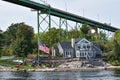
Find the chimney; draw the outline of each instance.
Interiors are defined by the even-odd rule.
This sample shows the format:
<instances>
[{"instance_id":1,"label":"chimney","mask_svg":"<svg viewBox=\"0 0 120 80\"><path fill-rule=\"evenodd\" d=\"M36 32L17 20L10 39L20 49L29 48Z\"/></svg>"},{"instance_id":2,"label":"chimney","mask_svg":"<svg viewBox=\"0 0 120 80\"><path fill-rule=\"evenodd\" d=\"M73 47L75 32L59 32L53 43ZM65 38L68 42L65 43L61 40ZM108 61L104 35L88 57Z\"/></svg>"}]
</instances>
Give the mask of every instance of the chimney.
<instances>
[{"instance_id":1,"label":"chimney","mask_svg":"<svg viewBox=\"0 0 120 80\"><path fill-rule=\"evenodd\" d=\"M75 46L75 39L73 37L71 40L71 45L73 49Z\"/></svg>"}]
</instances>

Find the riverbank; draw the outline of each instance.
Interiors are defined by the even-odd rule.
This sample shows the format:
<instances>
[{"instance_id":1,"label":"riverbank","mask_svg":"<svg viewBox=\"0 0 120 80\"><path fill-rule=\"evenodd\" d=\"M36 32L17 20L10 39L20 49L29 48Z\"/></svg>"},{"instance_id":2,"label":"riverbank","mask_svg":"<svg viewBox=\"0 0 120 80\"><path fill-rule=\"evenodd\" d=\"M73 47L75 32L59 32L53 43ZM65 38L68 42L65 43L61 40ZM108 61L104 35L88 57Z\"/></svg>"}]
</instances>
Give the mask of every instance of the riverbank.
<instances>
[{"instance_id":1,"label":"riverbank","mask_svg":"<svg viewBox=\"0 0 120 80\"><path fill-rule=\"evenodd\" d=\"M110 66L108 67L101 67L89 68L85 67L79 68L43 68L29 69L25 69L11 68L0 68L0 72L14 72L18 71L31 72L61 72L74 71L96 71L105 70L116 69L120 69L120 66Z\"/></svg>"}]
</instances>

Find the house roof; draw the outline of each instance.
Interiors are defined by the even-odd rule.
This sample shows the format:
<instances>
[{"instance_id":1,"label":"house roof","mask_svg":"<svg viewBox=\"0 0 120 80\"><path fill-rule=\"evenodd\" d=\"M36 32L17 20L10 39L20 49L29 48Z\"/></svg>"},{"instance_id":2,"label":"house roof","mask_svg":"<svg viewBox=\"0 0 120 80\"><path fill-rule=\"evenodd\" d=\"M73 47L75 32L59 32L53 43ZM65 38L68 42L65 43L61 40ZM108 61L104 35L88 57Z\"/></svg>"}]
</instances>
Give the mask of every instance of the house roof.
<instances>
[{"instance_id":1,"label":"house roof","mask_svg":"<svg viewBox=\"0 0 120 80\"><path fill-rule=\"evenodd\" d=\"M76 43L83 39L84 38L78 38L80 39L75 39L75 43Z\"/></svg>"},{"instance_id":2,"label":"house roof","mask_svg":"<svg viewBox=\"0 0 120 80\"><path fill-rule=\"evenodd\" d=\"M71 45L71 42L60 42L61 47L64 49L73 49Z\"/></svg>"},{"instance_id":3,"label":"house roof","mask_svg":"<svg viewBox=\"0 0 120 80\"><path fill-rule=\"evenodd\" d=\"M75 43L77 43L83 41L83 40L90 43L91 42L86 39L86 38L83 38L79 39L75 39Z\"/></svg>"}]
</instances>

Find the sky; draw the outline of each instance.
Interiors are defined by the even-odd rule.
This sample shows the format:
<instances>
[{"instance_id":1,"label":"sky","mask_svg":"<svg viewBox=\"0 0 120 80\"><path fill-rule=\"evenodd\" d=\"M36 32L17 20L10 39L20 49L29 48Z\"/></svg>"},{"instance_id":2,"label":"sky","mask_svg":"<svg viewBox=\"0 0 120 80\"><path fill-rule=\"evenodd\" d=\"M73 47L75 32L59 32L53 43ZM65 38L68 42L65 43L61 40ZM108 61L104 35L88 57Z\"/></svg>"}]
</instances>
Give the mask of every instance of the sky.
<instances>
[{"instance_id":1,"label":"sky","mask_svg":"<svg viewBox=\"0 0 120 80\"><path fill-rule=\"evenodd\" d=\"M120 0L44 0L48 3L46 4L50 4L51 6L52 7L69 12L75 14L79 15L92 20L98 21L102 23L109 23L107 24L111 23L111 25L115 27L120 28ZM7 28L13 23L17 23L24 22L29 25L33 27L36 33L37 31L37 14L36 12L32 12L30 8L28 8L18 5L2 1L3 0L0 0L0 28L1 30L6 31ZM32 0L35 1L42 3L41 2L40 0Z\"/></svg>"}]
</instances>

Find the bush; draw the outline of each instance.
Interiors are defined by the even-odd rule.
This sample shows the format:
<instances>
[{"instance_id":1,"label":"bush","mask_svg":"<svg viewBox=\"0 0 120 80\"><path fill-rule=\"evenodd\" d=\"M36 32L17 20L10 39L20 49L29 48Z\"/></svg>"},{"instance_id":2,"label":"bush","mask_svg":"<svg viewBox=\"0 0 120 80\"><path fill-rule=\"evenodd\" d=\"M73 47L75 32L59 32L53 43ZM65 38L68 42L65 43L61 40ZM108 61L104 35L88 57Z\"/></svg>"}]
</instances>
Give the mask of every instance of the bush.
<instances>
[{"instance_id":1,"label":"bush","mask_svg":"<svg viewBox=\"0 0 120 80\"><path fill-rule=\"evenodd\" d=\"M107 55L107 61L113 62L112 61L116 60L116 57L114 51L112 51L110 52L105 54L106 57Z\"/></svg>"},{"instance_id":2,"label":"bush","mask_svg":"<svg viewBox=\"0 0 120 80\"><path fill-rule=\"evenodd\" d=\"M120 61L116 60L110 63L115 66L119 66L120 65Z\"/></svg>"},{"instance_id":3,"label":"bush","mask_svg":"<svg viewBox=\"0 0 120 80\"><path fill-rule=\"evenodd\" d=\"M63 55L59 53L55 55L57 56L55 57L59 58L63 57Z\"/></svg>"},{"instance_id":4,"label":"bush","mask_svg":"<svg viewBox=\"0 0 120 80\"><path fill-rule=\"evenodd\" d=\"M12 56L13 55L13 51L9 48L8 47L4 47L2 50L1 56Z\"/></svg>"}]
</instances>

